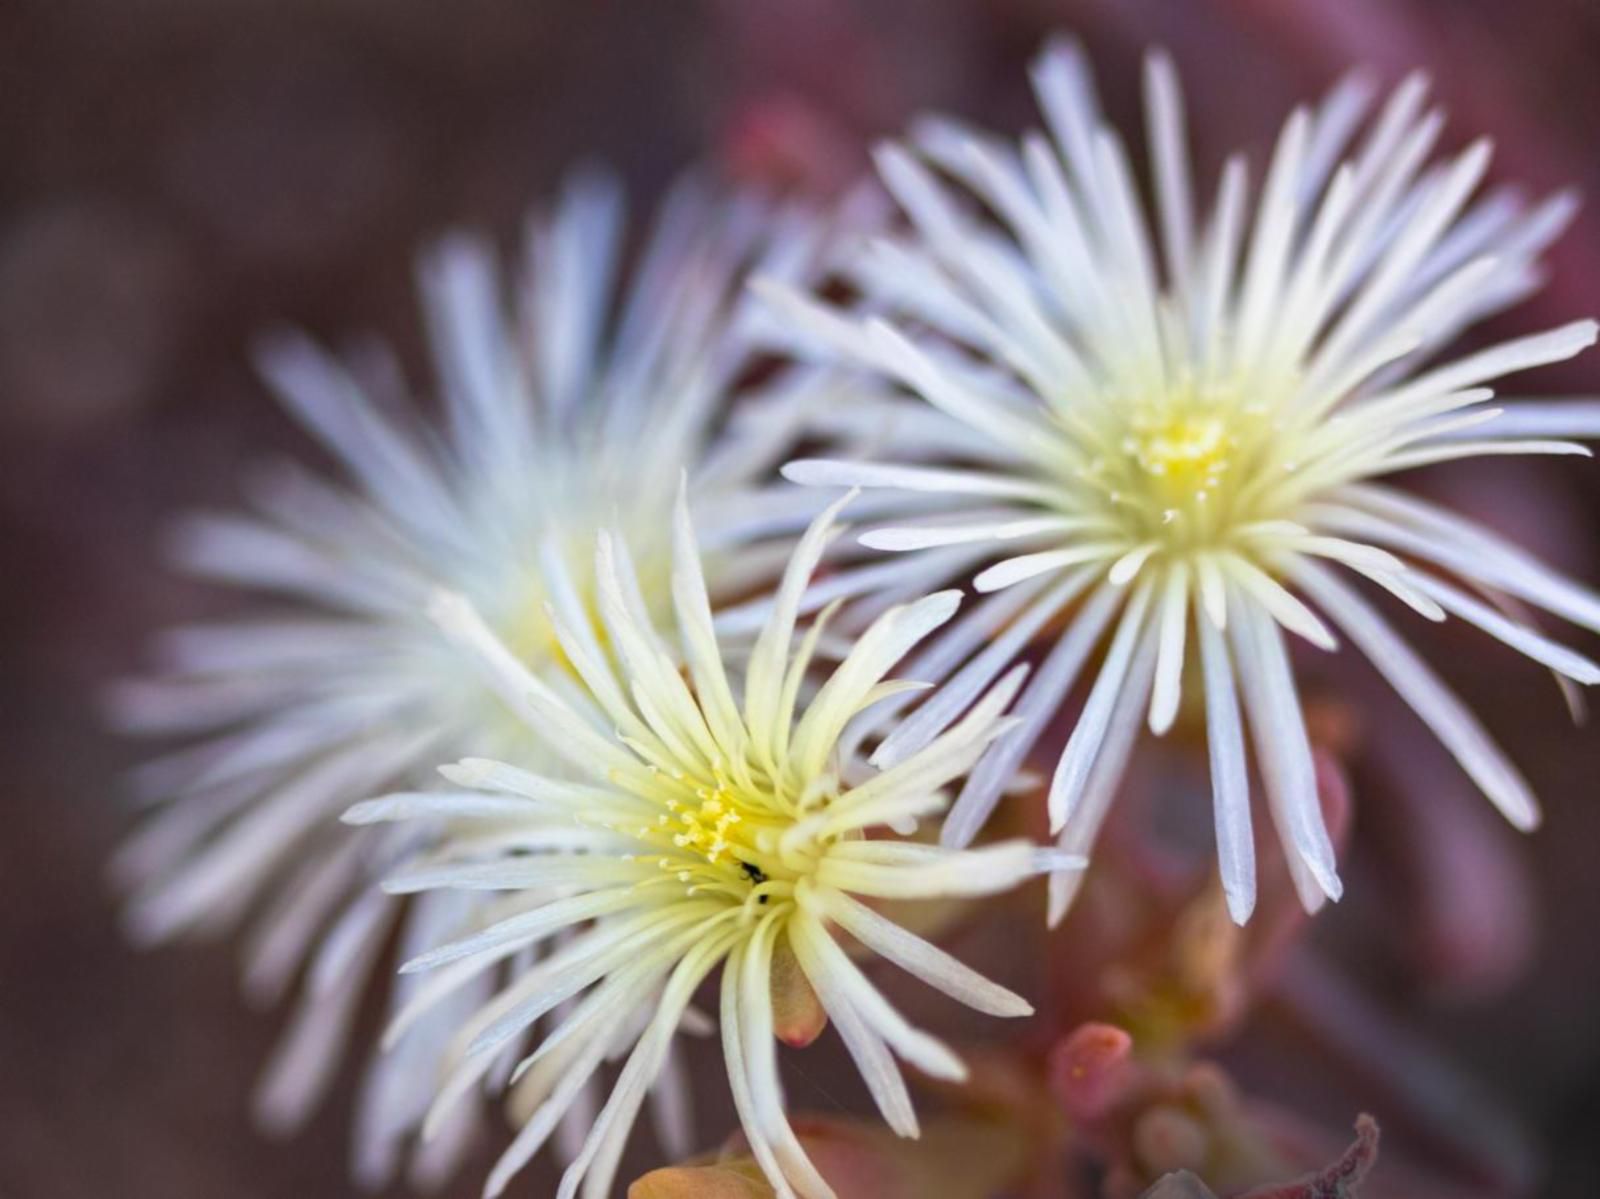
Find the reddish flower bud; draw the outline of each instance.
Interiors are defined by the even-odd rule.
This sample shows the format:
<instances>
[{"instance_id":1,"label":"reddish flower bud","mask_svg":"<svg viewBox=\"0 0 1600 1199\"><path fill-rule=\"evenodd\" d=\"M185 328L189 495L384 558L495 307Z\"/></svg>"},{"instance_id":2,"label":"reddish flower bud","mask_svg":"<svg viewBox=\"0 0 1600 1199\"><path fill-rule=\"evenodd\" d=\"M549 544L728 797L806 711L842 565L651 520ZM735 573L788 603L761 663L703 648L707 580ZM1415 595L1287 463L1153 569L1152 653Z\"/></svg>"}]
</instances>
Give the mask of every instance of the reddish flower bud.
<instances>
[{"instance_id":1,"label":"reddish flower bud","mask_svg":"<svg viewBox=\"0 0 1600 1199\"><path fill-rule=\"evenodd\" d=\"M1089 1121L1101 1115L1121 1098L1128 1081L1132 1038L1124 1030L1108 1024L1090 1023L1079 1027L1051 1051L1048 1070L1052 1089L1068 1116Z\"/></svg>"}]
</instances>

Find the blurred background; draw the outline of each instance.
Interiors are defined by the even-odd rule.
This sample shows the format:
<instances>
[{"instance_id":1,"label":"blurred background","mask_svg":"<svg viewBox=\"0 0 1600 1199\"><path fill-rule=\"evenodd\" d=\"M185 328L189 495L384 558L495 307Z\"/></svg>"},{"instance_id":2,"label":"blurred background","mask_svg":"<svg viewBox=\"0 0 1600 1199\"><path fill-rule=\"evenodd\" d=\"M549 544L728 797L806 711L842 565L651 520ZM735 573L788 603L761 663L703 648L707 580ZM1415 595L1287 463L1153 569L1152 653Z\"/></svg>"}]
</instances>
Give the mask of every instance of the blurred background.
<instances>
[{"instance_id":1,"label":"blurred background","mask_svg":"<svg viewBox=\"0 0 1600 1199\"><path fill-rule=\"evenodd\" d=\"M139 667L142 638L165 622L227 611L230 602L159 567L163 520L183 507L233 503L240 469L268 451L310 452L249 372L251 334L286 320L333 341L381 330L425 379L410 273L414 249L449 226L483 227L512 245L522 215L580 158L614 164L643 208L692 159L770 186L835 191L864 167L864 148L922 108L951 109L1010 132L1034 121L1024 66L1050 30L1074 31L1088 45L1113 119L1137 138L1139 55L1152 43L1168 47L1182 69L1202 177L1236 144L1259 166L1287 109L1359 63L1387 82L1424 67L1451 113L1450 142L1492 134L1497 177L1600 194L1600 3L1576 0L726 0L722 1L368 0L3 0L0 4L0 1091L0 1197L345 1196L348 1088L290 1148L256 1137L248 1097L277 1021L247 1010L225 945L134 953L122 945L103 862L130 822L118 776L140 753L99 728L96 688ZM1337 1139L1374 1090L1411 1087L1421 1113L1384 1121L1389 1146L1472 1140L1501 1157L1507 1189L1578 1199L1600 1194L1599 810L1594 732L1572 732L1553 686L1491 654L1457 656L1450 669L1547 800L1545 829L1521 840L1430 753L1357 736L1348 897L1314 929L1321 967L1295 976L1300 1002L1268 1003L1230 1053L1262 1094L1324 1120ZM1600 474L1560 461L1541 467L1537 501L1516 469L1433 482L1590 582L1600 576ZM1546 290L1486 333L1524 332L1600 312L1600 208L1588 207L1557 248ZM1530 391L1600 391L1600 358L1525 379ZM1382 725L1386 711L1355 684L1336 719ZM1318 1052L1287 1046L1319 1019Z\"/></svg>"}]
</instances>

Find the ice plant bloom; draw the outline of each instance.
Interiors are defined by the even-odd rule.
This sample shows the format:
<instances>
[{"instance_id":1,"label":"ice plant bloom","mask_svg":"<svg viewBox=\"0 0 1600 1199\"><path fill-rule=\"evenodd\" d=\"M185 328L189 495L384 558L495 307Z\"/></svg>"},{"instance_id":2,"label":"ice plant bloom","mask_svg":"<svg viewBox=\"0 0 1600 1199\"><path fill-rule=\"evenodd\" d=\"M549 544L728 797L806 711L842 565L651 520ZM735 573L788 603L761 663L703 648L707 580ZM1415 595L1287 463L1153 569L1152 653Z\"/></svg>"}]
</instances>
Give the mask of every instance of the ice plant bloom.
<instances>
[{"instance_id":1,"label":"ice plant bloom","mask_svg":"<svg viewBox=\"0 0 1600 1199\"><path fill-rule=\"evenodd\" d=\"M464 1027L464 1058L440 1094L435 1120L509 1052L518 1058L515 1104L527 1120L491 1174L487 1194L496 1195L539 1148L603 1061L633 1045L608 1100L562 1180L558 1196L608 1197L635 1114L664 1063L699 983L721 966L721 1044L738 1113L755 1157L780 1195L831 1196L787 1122L773 1039L797 990L813 997L843 1038L887 1122L901 1135L916 1136L917 1120L893 1053L938 1078L961 1078L964 1068L948 1048L901 1017L836 940L834 926L923 981L981 1012L1025 1016L1029 1005L876 911L870 901L990 895L1010 888L1043 866L1067 867L1020 840L961 850L873 834L941 811L944 792L1008 725L1001 714L1022 681L1020 667L980 698L960 721L889 771L864 770L836 752L842 731L859 712L906 685L883 681L895 661L956 611L958 593L940 593L881 613L808 699L807 673L826 615L793 644L801 595L835 528L836 504L813 522L796 549L737 685L723 663L688 509L680 503L674 523L672 581L679 644L669 646L636 601L640 579L620 537L600 535L596 561L600 631L554 616L556 634L582 686L566 696L528 670L459 597L445 596L434 606L440 623L477 656L565 774L473 758L443 771L461 792L371 801L353 813L360 820L410 816L420 804L506 818L493 846L468 843L389 882L391 890L476 889L504 892L505 918L408 964L410 970L444 968L425 1003L446 997L471 976L552 937L561 947L508 982ZM531 1054L514 1048L535 1021L555 1010L558 1018Z\"/></svg>"},{"instance_id":2,"label":"ice plant bloom","mask_svg":"<svg viewBox=\"0 0 1600 1199\"><path fill-rule=\"evenodd\" d=\"M1538 809L1523 779L1351 578L1374 584L1430 620L1459 617L1571 680L1596 682L1596 666L1536 632L1521 602L1600 629L1600 601L1476 522L1397 489L1387 478L1425 464L1497 454L1586 454L1565 438L1600 432L1593 404L1490 403L1496 377L1569 358L1596 340L1588 320L1452 358L1439 353L1462 329L1538 285L1538 259L1573 207L1565 195L1528 209L1508 190L1472 201L1490 158L1485 142L1430 163L1442 123L1418 77L1401 84L1358 139L1370 93L1354 79L1286 122L1254 202L1239 157L1225 164L1208 217L1197 217L1174 70L1155 56L1145 73L1155 232L1151 230L1121 141L1101 123L1085 63L1074 46L1056 45L1038 60L1033 80L1050 131L1011 143L936 119L878 155L881 176L909 220L909 231L850 254L846 272L861 294L860 309L841 311L776 287L766 289L793 341L812 354L852 363L912 394L882 408L876 454L796 461L784 473L801 484L885 489L907 516L863 534L862 544L918 560L962 545L988 551L971 584L988 596L946 635L966 645L941 656L950 683L881 742L873 761L890 767L935 734L1032 639L1061 629L1016 708L1024 726L975 769L943 830L950 845L969 841L1097 647L1106 652L1048 790L1051 827L1074 852L1091 846L1144 715L1157 735L1172 726L1187 687L1203 698L1221 874L1235 919L1247 919L1255 898L1246 727L1270 812L1307 908L1341 893L1283 631L1330 651L1338 628L1376 666L1514 825L1532 827ZM1052 913L1062 913L1078 880L1064 876L1052 886Z\"/></svg>"},{"instance_id":3,"label":"ice plant bloom","mask_svg":"<svg viewBox=\"0 0 1600 1199\"><path fill-rule=\"evenodd\" d=\"M163 803L122 853L118 867L135 889L128 922L143 941L255 922L246 977L252 991L270 999L301 980L298 1013L262 1086L262 1115L275 1126L301 1120L332 1072L351 1017L397 921L407 923L401 945L435 943L465 919L464 895L428 896L409 906L383 898L374 882L434 835L421 824L357 833L337 817L361 797L431 778L438 760L470 753L522 751L533 764L552 764L425 616L426 598L443 585L464 594L541 677L567 672L547 611L581 624L593 604L592 543L599 526L612 523L659 546L683 471L716 590L737 594L775 580L796 535L822 503L775 496L766 485L812 382L791 371L748 389L738 379L758 359L741 321L747 269L803 270L820 232L807 216L740 196L719 201L686 187L669 199L625 289L615 284L625 246L620 192L609 180L587 175L570 183L553 214L530 221L526 265L507 290L485 242L454 236L426 257L420 270L443 399L442 428L420 418L390 357L372 347L342 363L292 334L270 339L261 358L265 375L294 417L329 450L346 478L338 484L292 469L261 481L253 514L198 517L181 529L177 555L192 572L244 588L259 608L255 617L177 629L161 640L162 673L121 687L113 698L118 721L141 732L187 736L191 746L143 769L142 791ZM356 1173L378 1183L393 1172L404 1139L431 1097L440 1039L424 1028L371 1070L358 1114ZM669 606L667 556L660 552L640 562L640 602L660 612ZM439 1136L417 1168L434 1175L446 1167L455 1141ZM747 401L743 415L715 439L735 390Z\"/></svg>"}]
</instances>

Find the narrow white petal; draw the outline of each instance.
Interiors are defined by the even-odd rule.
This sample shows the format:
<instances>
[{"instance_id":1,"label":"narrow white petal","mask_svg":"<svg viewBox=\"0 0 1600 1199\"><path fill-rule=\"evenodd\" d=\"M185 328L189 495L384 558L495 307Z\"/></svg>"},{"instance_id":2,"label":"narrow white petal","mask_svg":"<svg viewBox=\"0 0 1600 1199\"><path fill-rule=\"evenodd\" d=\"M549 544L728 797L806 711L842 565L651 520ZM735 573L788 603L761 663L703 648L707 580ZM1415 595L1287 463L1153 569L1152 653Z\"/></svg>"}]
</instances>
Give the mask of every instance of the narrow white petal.
<instances>
[{"instance_id":1,"label":"narrow white petal","mask_svg":"<svg viewBox=\"0 0 1600 1199\"><path fill-rule=\"evenodd\" d=\"M932 943L904 929L866 905L839 891L826 891L820 898L827 915L874 953L880 955L932 987L974 1009L998 1017L1031 1016L1033 1009L1023 998L983 977Z\"/></svg>"},{"instance_id":2,"label":"narrow white petal","mask_svg":"<svg viewBox=\"0 0 1600 1199\"><path fill-rule=\"evenodd\" d=\"M1013 541L1069 532L1075 523L1064 516L1043 516L970 524L933 525L914 527L884 527L864 532L859 539L861 544L872 549L899 552L978 541Z\"/></svg>"},{"instance_id":3,"label":"narrow white petal","mask_svg":"<svg viewBox=\"0 0 1600 1199\"><path fill-rule=\"evenodd\" d=\"M929 1077L964 1082L968 1073L958 1056L938 1039L912 1025L897 1011L839 946L813 911L814 895L801 898L801 913L790 922L789 936L809 980L815 977L810 967L827 974L863 1018L900 1056Z\"/></svg>"},{"instance_id":4,"label":"narrow white petal","mask_svg":"<svg viewBox=\"0 0 1600 1199\"><path fill-rule=\"evenodd\" d=\"M1179 560L1167 567L1158 609L1160 644L1154 685L1149 712L1149 725L1153 733L1161 735L1170 728L1176 716L1181 698L1181 687L1189 609L1189 573L1187 564Z\"/></svg>"},{"instance_id":5,"label":"narrow white petal","mask_svg":"<svg viewBox=\"0 0 1600 1199\"><path fill-rule=\"evenodd\" d=\"M1478 524L1431 503L1385 487L1366 485L1344 488L1339 495L1360 510L1328 506L1325 526L1379 542L1450 570L1461 577L1490 585L1590 629L1600 630L1600 596L1554 571L1520 548Z\"/></svg>"},{"instance_id":6,"label":"narrow white petal","mask_svg":"<svg viewBox=\"0 0 1600 1199\"><path fill-rule=\"evenodd\" d=\"M1184 290L1191 269L1193 214L1181 92L1174 67L1166 54L1150 55L1145 64L1145 102L1159 201L1158 208L1169 276L1179 291Z\"/></svg>"},{"instance_id":7,"label":"narrow white petal","mask_svg":"<svg viewBox=\"0 0 1600 1199\"><path fill-rule=\"evenodd\" d=\"M1308 910L1315 910L1324 896L1337 900L1342 892L1335 856L1321 811L1315 770L1303 717L1283 640L1273 619L1246 598L1240 598L1230 625L1234 666L1238 674L1269 801L1300 896Z\"/></svg>"},{"instance_id":8,"label":"narrow white petal","mask_svg":"<svg viewBox=\"0 0 1600 1199\"><path fill-rule=\"evenodd\" d=\"M1325 569L1309 561L1298 565L1296 574L1306 588L1350 636L1378 670L1449 749L1466 771L1513 825L1525 830L1538 826L1540 816L1537 801L1519 771L1501 753L1466 706L1440 682L1418 655L1358 596Z\"/></svg>"},{"instance_id":9,"label":"narrow white petal","mask_svg":"<svg viewBox=\"0 0 1600 1199\"><path fill-rule=\"evenodd\" d=\"M1039 668L1013 711L1022 723L1005 738L992 747L971 775L941 829L941 843L947 846L967 846L976 836L1029 751L1039 739L1123 599L1123 592L1106 584L1096 591L1074 618Z\"/></svg>"},{"instance_id":10,"label":"narrow white petal","mask_svg":"<svg viewBox=\"0 0 1600 1199\"><path fill-rule=\"evenodd\" d=\"M1492 636L1552 670L1584 685L1600 684L1600 665L1506 616L1486 604L1444 581L1418 573L1412 574L1412 583L1451 612L1467 620Z\"/></svg>"},{"instance_id":11,"label":"narrow white petal","mask_svg":"<svg viewBox=\"0 0 1600 1199\"><path fill-rule=\"evenodd\" d=\"M1317 536L1306 536L1293 539L1293 550L1341 562L1384 588L1429 620L1443 621L1446 614L1441 607L1418 588L1416 573L1397 557L1376 547L1340 538Z\"/></svg>"},{"instance_id":12,"label":"narrow white petal","mask_svg":"<svg viewBox=\"0 0 1600 1199\"><path fill-rule=\"evenodd\" d=\"M439 817L471 819L523 819L538 811L537 806L519 797L489 795L467 791L434 793L416 792L395 793L354 804L340 817L343 824L362 825Z\"/></svg>"},{"instance_id":13,"label":"narrow white petal","mask_svg":"<svg viewBox=\"0 0 1600 1199\"><path fill-rule=\"evenodd\" d=\"M1429 398L1456 392L1511 373L1565 360L1594 344L1600 326L1591 320L1580 320L1552 330L1504 342L1427 372L1386 396L1374 400L1362 410L1363 416L1378 420L1389 420L1401 417Z\"/></svg>"},{"instance_id":14,"label":"narrow white petal","mask_svg":"<svg viewBox=\"0 0 1600 1199\"><path fill-rule=\"evenodd\" d=\"M1506 400L1501 414L1494 419L1491 430L1501 437L1541 437L1572 438L1588 440L1600 439L1600 400L1585 398L1555 400Z\"/></svg>"},{"instance_id":15,"label":"narrow white petal","mask_svg":"<svg viewBox=\"0 0 1600 1199\"><path fill-rule=\"evenodd\" d=\"M1051 785L1048 802L1051 831L1057 834L1071 817L1101 748L1112 713L1128 675L1130 664L1143 636L1153 585L1146 579L1133 593L1124 611L1106 657L1083 711L1058 764Z\"/></svg>"},{"instance_id":16,"label":"narrow white petal","mask_svg":"<svg viewBox=\"0 0 1600 1199\"><path fill-rule=\"evenodd\" d=\"M649 1024L626 1063L579 1156L568 1166L557 1192L557 1199L572 1199L581 1184L587 1199L601 1199L610 1194L624 1144L649 1088L662 1068L672 1035L696 987L726 952L727 941L714 939L696 948L678 964L662 993Z\"/></svg>"},{"instance_id":17,"label":"narrow white petal","mask_svg":"<svg viewBox=\"0 0 1600 1199\"><path fill-rule=\"evenodd\" d=\"M798 459L785 464L781 473L789 481L806 486L884 488L963 495L980 495L1045 503L1052 499L1056 491L1050 485L972 471L819 459Z\"/></svg>"},{"instance_id":18,"label":"narrow white petal","mask_svg":"<svg viewBox=\"0 0 1600 1199\"><path fill-rule=\"evenodd\" d=\"M522 664L484 622L469 600L457 594L439 591L430 599L429 615L449 637L474 657L501 695L555 751L583 769L592 769L596 761L624 765L629 760L615 744L588 725Z\"/></svg>"},{"instance_id":19,"label":"narrow white petal","mask_svg":"<svg viewBox=\"0 0 1600 1199\"><path fill-rule=\"evenodd\" d=\"M1210 553L1202 553L1195 556L1194 565L1202 606L1211 623L1219 630L1226 629L1227 607L1225 579L1217 555Z\"/></svg>"},{"instance_id":20,"label":"narrow white petal","mask_svg":"<svg viewBox=\"0 0 1600 1199\"><path fill-rule=\"evenodd\" d=\"M1329 651L1337 649L1337 642L1323 621L1290 592L1247 559L1236 553L1221 556L1221 566L1240 586L1243 595L1256 602L1280 624L1303 637L1319 648Z\"/></svg>"},{"instance_id":21,"label":"narrow white petal","mask_svg":"<svg viewBox=\"0 0 1600 1199\"><path fill-rule=\"evenodd\" d=\"M847 723L860 709L867 694L910 649L953 616L961 600L961 593L953 590L934 594L910 605L885 612L857 641L850 653L818 691L795 728L791 746L792 761L807 778L820 771Z\"/></svg>"},{"instance_id":22,"label":"narrow white petal","mask_svg":"<svg viewBox=\"0 0 1600 1199\"><path fill-rule=\"evenodd\" d=\"M909 858L892 853L909 846L890 842L854 842L837 845L817 869L816 884L875 898L925 899L938 897L981 896L1004 892L1041 870L1041 863L1032 846L1017 840L958 851L926 846L916 847L933 852ZM1059 867L1071 868L1068 861Z\"/></svg>"},{"instance_id":23,"label":"narrow white petal","mask_svg":"<svg viewBox=\"0 0 1600 1199\"><path fill-rule=\"evenodd\" d=\"M430 970L453 961L488 953L498 958L565 928L636 904L640 899L629 890L603 891L557 900L499 922L469 937L442 945L407 961L400 968L402 974Z\"/></svg>"},{"instance_id":24,"label":"narrow white petal","mask_svg":"<svg viewBox=\"0 0 1600 1199\"><path fill-rule=\"evenodd\" d=\"M829 542L836 534L835 518L854 493L847 493L822 512L806 530L796 547L784 574L770 612L758 636L746 669L745 690L745 724L755 739L758 748L770 752L775 738L776 705L781 692L785 660L789 652L800 605L807 584Z\"/></svg>"},{"instance_id":25,"label":"narrow white petal","mask_svg":"<svg viewBox=\"0 0 1600 1199\"><path fill-rule=\"evenodd\" d=\"M1436 463L1468 458L1491 456L1529 456L1534 455L1592 457L1592 451L1574 442L1526 439L1508 440L1475 439L1417 446L1390 454L1382 460L1381 469L1384 473L1402 471Z\"/></svg>"},{"instance_id":26,"label":"narrow white petal","mask_svg":"<svg viewBox=\"0 0 1600 1199\"><path fill-rule=\"evenodd\" d=\"M904 719L897 723L872 755L871 763L881 769L889 769L926 745L953 721L1007 665L1017 657L1045 624L1070 603L1090 584L1096 572L1091 567L1064 579L1008 624L977 654Z\"/></svg>"},{"instance_id":27,"label":"narrow white petal","mask_svg":"<svg viewBox=\"0 0 1600 1199\"><path fill-rule=\"evenodd\" d=\"M1065 867L1052 871L1048 880L1047 922L1052 928L1062 920L1085 879L1081 867L1072 864L1085 862L1118 790L1141 724L1140 717L1148 703L1157 656L1158 630L1147 625L1109 714L1102 739L1075 808L1061 829L1057 842L1057 852L1065 857Z\"/></svg>"},{"instance_id":28,"label":"narrow white petal","mask_svg":"<svg viewBox=\"0 0 1600 1199\"><path fill-rule=\"evenodd\" d=\"M805 1156L795 1141L788 1155L791 1163L787 1169L781 1164L772 1144L774 1138L765 1126L754 1094L755 1088L744 1050L745 1035L740 1014L742 991L740 981L748 948L737 945L725 964L721 987L720 1017L723 1053L736 1111L753 1155L779 1199L794 1199L796 1192L788 1177L795 1172L792 1162ZM818 1176L811 1187L801 1190L807 1199L835 1199L834 1193ZM770 986L758 992L757 1003L770 1005ZM761 1046L763 1052L770 1052L770 1036ZM782 1131L793 1137L785 1121ZM778 1105L781 1113L782 1100L780 1095Z\"/></svg>"},{"instance_id":29,"label":"narrow white petal","mask_svg":"<svg viewBox=\"0 0 1600 1199\"><path fill-rule=\"evenodd\" d=\"M920 1129L905 1080L881 1034L873 1028L856 1006L855 1000L833 968L833 962L825 962L818 954L814 942L828 940L827 934L818 928L813 934L814 919L799 914L788 922L788 940L804 973L839 1034L889 1127L901 1137L918 1138Z\"/></svg>"},{"instance_id":30,"label":"narrow white petal","mask_svg":"<svg viewBox=\"0 0 1600 1199\"><path fill-rule=\"evenodd\" d=\"M742 1055L748 1073L755 1126L770 1140L775 1158L781 1163L782 1177L787 1178L806 1199L832 1199L833 1193L802 1148L787 1119L784 1095L777 1067L771 996L771 968L777 920L770 916L762 921L748 942L737 985L737 1020L743 1034ZM724 1012L729 1008L725 997Z\"/></svg>"},{"instance_id":31,"label":"narrow white petal","mask_svg":"<svg viewBox=\"0 0 1600 1199\"><path fill-rule=\"evenodd\" d=\"M997 591L1034 577L1083 563L1103 560L1119 552L1119 546L1107 543L1097 543L1065 549L1046 551L1009 558L982 571L973 578L973 588L981 593Z\"/></svg>"},{"instance_id":32,"label":"narrow white petal","mask_svg":"<svg viewBox=\"0 0 1600 1199\"><path fill-rule=\"evenodd\" d=\"M1250 917L1256 900L1256 879L1247 762L1233 669L1221 630L1209 622L1199 622L1202 671L1205 685L1208 749L1213 790L1214 820L1221 879L1231 917L1242 926Z\"/></svg>"}]
</instances>

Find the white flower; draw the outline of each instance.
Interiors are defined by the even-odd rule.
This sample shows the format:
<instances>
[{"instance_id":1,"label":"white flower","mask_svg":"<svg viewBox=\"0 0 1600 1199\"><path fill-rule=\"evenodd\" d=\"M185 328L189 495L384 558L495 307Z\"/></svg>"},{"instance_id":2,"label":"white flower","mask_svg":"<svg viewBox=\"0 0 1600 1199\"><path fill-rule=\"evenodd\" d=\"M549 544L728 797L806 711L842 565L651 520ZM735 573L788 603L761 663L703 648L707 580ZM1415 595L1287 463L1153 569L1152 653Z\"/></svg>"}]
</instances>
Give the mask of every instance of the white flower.
<instances>
[{"instance_id":1,"label":"white flower","mask_svg":"<svg viewBox=\"0 0 1600 1199\"><path fill-rule=\"evenodd\" d=\"M888 766L927 741L1057 616L1068 621L1017 706L1024 726L978 765L943 830L949 845L971 839L1097 646L1110 645L1049 788L1049 818L1067 849L1091 846L1145 712L1156 734L1172 725L1186 684L1203 694L1222 878L1235 919L1246 920L1255 898L1245 727L1248 723L1271 815L1307 908L1341 892L1282 629L1332 650L1337 627L1370 659L1513 824L1530 828L1538 812L1527 786L1470 714L1338 569L1361 575L1432 620L1454 614L1573 681L1595 683L1596 666L1538 633L1516 600L1600 629L1600 600L1473 521L1391 487L1382 477L1430 463L1490 454L1587 453L1561 437L1600 433L1595 404L1487 404L1495 377L1568 358L1595 341L1596 325L1585 320L1435 364L1438 350L1470 323L1517 300L1539 283L1538 256L1570 216L1570 196L1527 209L1508 191L1469 203L1489 160L1483 142L1433 165L1427 159L1443 124L1416 77L1400 85L1356 144L1370 93L1356 80L1286 122L1250 218L1243 159L1227 162L1207 220L1196 218L1175 72L1155 56L1146 77L1157 236L1151 234L1121 142L1100 123L1087 70L1076 48L1058 45L1042 55L1033 77L1051 135L1028 134L1018 146L935 119L917 129L917 149L988 211L982 216L906 148L884 147L878 166L913 230L850 255L849 275L875 319L857 319L777 287L766 290L795 343L821 358L851 362L914 393L882 408L876 461L802 460L784 469L798 483L885 489L911 518L865 532L861 543L917 561L958 546L987 556L972 585L990 596L947 634L967 644L941 657L944 675L982 644L936 699L890 733L873 760ZM1076 877L1053 883L1053 919L1071 902Z\"/></svg>"},{"instance_id":2,"label":"white flower","mask_svg":"<svg viewBox=\"0 0 1600 1199\"><path fill-rule=\"evenodd\" d=\"M113 695L116 719L140 732L188 736L190 746L143 769L142 791L164 803L123 851L118 868L136 889L128 922L142 941L256 921L246 980L256 994L276 997L303 976L298 1014L262 1087L263 1117L279 1126L301 1120L336 1066L349 1023L396 921L407 921L401 948L435 942L468 919L466 896L443 894L407 906L383 899L373 882L433 835L421 825L358 834L336 817L362 795L427 779L441 757L517 750L548 766L511 715L424 615L427 597L443 585L465 594L541 675L565 671L546 609L579 624L592 606L591 550L596 529L612 523L659 547L682 472L687 471L697 527L712 548L712 585L733 595L774 579L818 497L780 496L762 484L786 446L815 380L792 371L772 376L721 440L713 440L742 373L761 361L744 329L743 273L754 265L795 274L811 259L820 231L807 217L741 197L715 203L686 186L667 203L625 293L614 284L623 247L620 193L610 181L586 176L570 183L554 216L530 222L527 263L507 298L487 244L451 238L421 264L429 327L443 389L443 429L419 419L390 356L372 348L343 365L297 336L277 336L264 349L262 369L295 418L329 449L353 487L286 470L255 490L255 513L197 518L181 530L177 554L190 571L244 588L261 609L257 617L173 630L161 643L164 670ZM443 1039L422 1028L369 1075L358 1117L357 1175L384 1180L432 1093ZM640 562L641 602L656 612L669 607L668 555L661 549ZM455 1141L443 1136L417 1168L427 1175L447 1170ZM780 531L769 547L750 542Z\"/></svg>"},{"instance_id":3,"label":"white flower","mask_svg":"<svg viewBox=\"0 0 1600 1199\"><path fill-rule=\"evenodd\" d=\"M508 892L504 919L409 964L408 970L447 967L422 1007L527 946L578 930L539 965L519 973L465 1026L466 1052L434 1110L439 1119L545 1014L575 1000L514 1074L526 1123L492 1172L486 1193L496 1195L541 1145L604 1059L627 1051L626 1065L559 1188L560 1199L607 1196L639 1105L664 1063L698 985L721 965L721 1041L737 1110L755 1156L780 1195L832 1196L787 1123L775 1055L774 954L790 954L849 1049L886 1120L901 1135L916 1136L917 1122L894 1053L935 1077L961 1078L964 1068L947 1047L900 1016L833 937L830 924L932 986L982 1012L1025 1016L1029 1005L861 902L996 894L1039 870L1041 854L1022 840L963 851L865 834L932 815L947 801L940 788L962 774L1007 725L1000 715L1022 681L1020 667L978 700L963 719L889 771L861 773L836 750L842 730L859 712L907 685L882 681L893 663L955 612L960 595L943 592L884 612L804 704L805 676L827 614L791 650L800 598L835 528L836 503L800 539L738 687L725 670L686 506L676 511L672 586L680 645L668 647L636 602L636 571L620 538L602 533L595 562L603 642L587 624L557 621L557 634L584 687L566 698L526 669L457 596L436 603L437 619L479 657L540 740L571 769L565 778L479 758L443 770L463 791L434 800L443 809L525 811L493 844L467 844L388 883L392 890L463 888ZM407 804L380 799L355 810L361 820L408 816Z\"/></svg>"}]
</instances>

